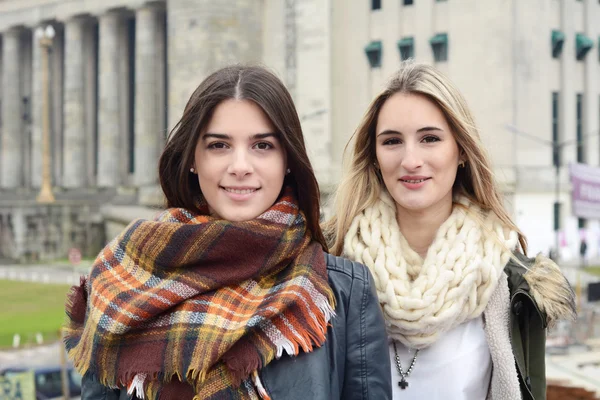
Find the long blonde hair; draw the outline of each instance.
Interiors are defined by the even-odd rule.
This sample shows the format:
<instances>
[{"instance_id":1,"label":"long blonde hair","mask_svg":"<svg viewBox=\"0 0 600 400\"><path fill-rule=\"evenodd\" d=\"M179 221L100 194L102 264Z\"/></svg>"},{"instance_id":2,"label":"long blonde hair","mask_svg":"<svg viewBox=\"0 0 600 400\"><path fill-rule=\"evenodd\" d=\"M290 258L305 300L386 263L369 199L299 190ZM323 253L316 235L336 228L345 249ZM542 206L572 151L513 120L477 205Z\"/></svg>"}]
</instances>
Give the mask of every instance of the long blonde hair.
<instances>
[{"instance_id":1,"label":"long blonde hair","mask_svg":"<svg viewBox=\"0 0 600 400\"><path fill-rule=\"evenodd\" d=\"M338 255L342 253L344 245L344 238L356 216L376 202L385 186L375 167L376 158L375 141L377 118L382 106L393 94L400 93L424 95L438 106L444 114L460 149L466 160L463 169L459 167L453 189L454 194L464 196L483 210L494 212L503 224L509 229L517 232L521 249L525 254L527 250L527 240L511 219L503 204L501 196L496 184L489 157L482 143L473 117L462 95L449 79L432 66L410 61L404 63L398 72L392 77L387 86L373 101L367 110L361 122L345 149L344 156L345 171L332 200L334 215L323 227L332 253Z\"/></svg>"}]
</instances>

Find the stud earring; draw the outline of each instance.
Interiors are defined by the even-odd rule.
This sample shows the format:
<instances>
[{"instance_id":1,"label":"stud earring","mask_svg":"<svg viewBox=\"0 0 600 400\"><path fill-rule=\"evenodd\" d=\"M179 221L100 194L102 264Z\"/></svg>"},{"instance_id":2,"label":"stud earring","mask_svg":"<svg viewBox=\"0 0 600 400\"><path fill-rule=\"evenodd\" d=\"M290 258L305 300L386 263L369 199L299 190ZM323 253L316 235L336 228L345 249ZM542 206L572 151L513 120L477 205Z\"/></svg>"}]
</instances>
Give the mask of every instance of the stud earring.
<instances>
[{"instance_id":1,"label":"stud earring","mask_svg":"<svg viewBox=\"0 0 600 400\"><path fill-rule=\"evenodd\" d=\"M462 162L459 164L459 168L464 168L465 166L465 162Z\"/></svg>"},{"instance_id":2,"label":"stud earring","mask_svg":"<svg viewBox=\"0 0 600 400\"><path fill-rule=\"evenodd\" d=\"M194 168L192 167L191 166L190 171L191 173L195 173L196 172Z\"/></svg>"},{"instance_id":3,"label":"stud earring","mask_svg":"<svg viewBox=\"0 0 600 400\"><path fill-rule=\"evenodd\" d=\"M291 172L292 171L288 168L286 171L286 174L290 174Z\"/></svg>"}]
</instances>

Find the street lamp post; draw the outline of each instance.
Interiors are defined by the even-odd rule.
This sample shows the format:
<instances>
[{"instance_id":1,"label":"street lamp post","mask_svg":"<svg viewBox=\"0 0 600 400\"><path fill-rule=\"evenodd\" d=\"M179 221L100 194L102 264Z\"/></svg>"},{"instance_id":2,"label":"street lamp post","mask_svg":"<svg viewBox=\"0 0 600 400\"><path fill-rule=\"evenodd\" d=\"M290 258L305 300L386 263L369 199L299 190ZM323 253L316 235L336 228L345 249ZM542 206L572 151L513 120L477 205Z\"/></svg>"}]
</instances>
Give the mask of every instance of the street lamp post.
<instances>
[{"instance_id":1,"label":"street lamp post","mask_svg":"<svg viewBox=\"0 0 600 400\"><path fill-rule=\"evenodd\" d=\"M42 74L42 126L43 130L42 135L42 182L40 191L37 197L37 202L49 204L54 202L55 198L52 191L51 174L50 134L50 123L49 119L50 107L49 80L49 54L53 39L55 35L55 31L52 25L49 25L44 28L40 27L36 28L35 35L41 48Z\"/></svg>"}]
</instances>

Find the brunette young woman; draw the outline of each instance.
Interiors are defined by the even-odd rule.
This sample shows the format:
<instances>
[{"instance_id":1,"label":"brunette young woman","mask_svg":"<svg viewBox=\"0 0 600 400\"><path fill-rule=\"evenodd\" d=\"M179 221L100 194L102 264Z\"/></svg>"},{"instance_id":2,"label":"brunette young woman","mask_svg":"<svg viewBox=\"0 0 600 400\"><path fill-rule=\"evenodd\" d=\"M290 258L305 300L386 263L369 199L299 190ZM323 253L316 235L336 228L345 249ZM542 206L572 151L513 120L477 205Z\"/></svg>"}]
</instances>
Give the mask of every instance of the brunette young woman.
<instances>
[{"instance_id":1,"label":"brunette young woman","mask_svg":"<svg viewBox=\"0 0 600 400\"><path fill-rule=\"evenodd\" d=\"M475 122L463 97L450 81L432 66L410 62L403 65L382 93L375 98L355 134L350 150L350 166L339 187L335 202L335 217L327 224L333 251L367 265L373 274L388 330L394 399L494 400L545 399L545 329L556 319L574 317L573 291L553 261L539 255L535 259L526 257L526 238L513 222L505 208Z\"/></svg>"},{"instance_id":2,"label":"brunette young woman","mask_svg":"<svg viewBox=\"0 0 600 400\"><path fill-rule=\"evenodd\" d=\"M291 96L278 78L260 66L232 66L217 71L202 82L191 97L160 158L159 175L168 209L153 221L135 220L100 253L86 282L72 291L69 304L66 346L77 370L83 375L82 399L124 399L132 397L155 399L391 399L390 370L384 321L369 270L360 264L326 254L327 247L319 223L319 188L307 155L299 120Z\"/></svg>"}]
</instances>

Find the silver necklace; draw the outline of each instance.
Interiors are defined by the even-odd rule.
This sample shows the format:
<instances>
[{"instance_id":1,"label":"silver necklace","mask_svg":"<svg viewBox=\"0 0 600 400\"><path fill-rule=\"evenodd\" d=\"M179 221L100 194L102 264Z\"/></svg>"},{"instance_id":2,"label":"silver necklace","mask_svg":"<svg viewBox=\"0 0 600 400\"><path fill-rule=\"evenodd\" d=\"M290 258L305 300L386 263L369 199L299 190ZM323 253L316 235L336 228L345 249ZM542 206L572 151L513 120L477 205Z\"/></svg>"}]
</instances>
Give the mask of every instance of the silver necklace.
<instances>
[{"instance_id":1,"label":"silver necklace","mask_svg":"<svg viewBox=\"0 0 600 400\"><path fill-rule=\"evenodd\" d=\"M393 344L395 356L395 360L396 368L401 377L399 384L398 382L399 387L403 390L408 387L408 383L405 378L408 378L412 371L416 362L417 356L419 352L419 349L416 350L412 359L410 366L406 372L403 371L400 360L397 350L395 341L393 341Z\"/></svg>"}]
</instances>

